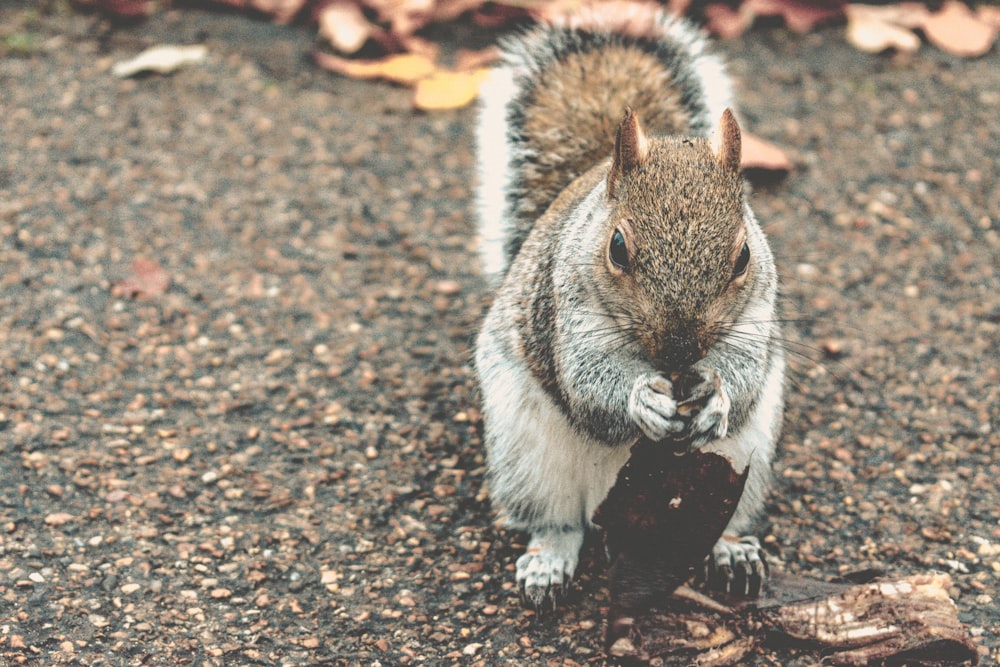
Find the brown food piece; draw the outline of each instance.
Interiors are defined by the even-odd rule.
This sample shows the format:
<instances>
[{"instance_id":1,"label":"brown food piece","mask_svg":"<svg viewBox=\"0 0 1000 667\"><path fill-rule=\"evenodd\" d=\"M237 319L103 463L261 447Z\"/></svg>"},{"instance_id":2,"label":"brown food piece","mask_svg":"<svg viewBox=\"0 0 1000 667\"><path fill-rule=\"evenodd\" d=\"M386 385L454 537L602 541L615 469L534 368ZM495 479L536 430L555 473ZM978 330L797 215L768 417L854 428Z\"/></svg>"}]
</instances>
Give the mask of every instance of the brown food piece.
<instances>
[{"instance_id":1,"label":"brown food piece","mask_svg":"<svg viewBox=\"0 0 1000 667\"><path fill-rule=\"evenodd\" d=\"M607 639L608 647L629 636L634 617L666 598L691 575L692 569L702 562L720 536L736 508L747 478L747 470L737 474L728 459L717 454L694 451L679 456L663 445L644 439L633 447L631 458L621 470L614 486L595 514L594 521L605 529L605 541L613 562L609 573L611 601Z\"/></svg>"}]
</instances>

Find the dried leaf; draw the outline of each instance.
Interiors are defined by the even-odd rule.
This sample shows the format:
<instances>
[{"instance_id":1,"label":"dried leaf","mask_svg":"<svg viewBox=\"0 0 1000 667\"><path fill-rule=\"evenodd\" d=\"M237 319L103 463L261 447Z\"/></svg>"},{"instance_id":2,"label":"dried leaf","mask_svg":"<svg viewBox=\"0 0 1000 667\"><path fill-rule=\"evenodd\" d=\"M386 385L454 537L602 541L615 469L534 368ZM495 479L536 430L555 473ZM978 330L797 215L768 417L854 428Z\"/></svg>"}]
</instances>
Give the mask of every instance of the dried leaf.
<instances>
[{"instance_id":1,"label":"dried leaf","mask_svg":"<svg viewBox=\"0 0 1000 667\"><path fill-rule=\"evenodd\" d=\"M531 12L536 20L571 29L597 29L638 38L649 38L661 34L660 19L663 9L659 4L642 0L609 0L581 6L573 0L564 0L548 4Z\"/></svg>"},{"instance_id":2,"label":"dried leaf","mask_svg":"<svg viewBox=\"0 0 1000 667\"><path fill-rule=\"evenodd\" d=\"M165 292L170 284L170 277L155 260L143 257L136 257L131 264L132 275L115 285L112 289L112 294L119 297L138 298L156 296Z\"/></svg>"},{"instance_id":3,"label":"dried leaf","mask_svg":"<svg viewBox=\"0 0 1000 667\"><path fill-rule=\"evenodd\" d=\"M431 76L417 82L413 101L415 108L428 111L454 109L466 106L476 99L481 84L489 74L489 69L481 68L470 71L449 71L441 70L436 72Z\"/></svg>"},{"instance_id":4,"label":"dried leaf","mask_svg":"<svg viewBox=\"0 0 1000 667\"><path fill-rule=\"evenodd\" d=\"M851 4L844 8L848 19L846 34L847 40L860 50L872 53L877 53L890 48L905 52L914 52L920 47L920 38L908 28L921 25L928 13L924 6L913 3L906 3L907 9L901 5L881 7Z\"/></svg>"},{"instance_id":5,"label":"dried leaf","mask_svg":"<svg viewBox=\"0 0 1000 667\"><path fill-rule=\"evenodd\" d=\"M380 20L390 23L390 32L400 35L411 35L427 25L432 18L435 4L435 0L365 0L365 5L376 11Z\"/></svg>"},{"instance_id":6,"label":"dried leaf","mask_svg":"<svg viewBox=\"0 0 1000 667\"><path fill-rule=\"evenodd\" d=\"M455 69L461 71L471 70L492 65L499 61L501 57L501 50L497 47L493 46L478 50L473 50L459 49L455 57Z\"/></svg>"},{"instance_id":7,"label":"dried leaf","mask_svg":"<svg viewBox=\"0 0 1000 667\"><path fill-rule=\"evenodd\" d=\"M436 22L450 21L457 18L462 14L468 11L474 10L481 6L484 0L437 0L434 5L431 15L431 19Z\"/></svg>"},{"instance_id":8,"label":"dried leaf","mask_svg":"<svg viewBox=\"0 0 1000 667\"><path fill-rule=\"evenodd\" d=\"M289 22L302 10L306 3L306 0L249 0L247 4L249 7L269 15L278 23L285 23Z\"/></svg>"},{"instance_id":9,"label":"dried leaf","mask_svg":"<svg viewBox=\"0 0 1000 667\"><path fill-rule=\"evenodd\" d=\"M801 33L808 32L820 24L841 17L843 13L844 2L840 0L828 0L824 1L810 0L745 0L742 10L756 16L781 16L790 30Z\"/></svg>"},{"instance_id":10,"label":"dried leaf","mask_svg":"<svg viewBox=\"0 0 1000 667\"><path fill-rule=\"evenodd\" d=\"M761 169L779 171L788 171L792 169L793 165L790 159L781 148L750 133L742 132L742 146L741 169Z\"/></svg>"},{"instance_id":11,"label":"dried leaf","mask_svg":"<svg viewBox=\"0 0 1000 667\"><path fill-rule=\"evenodd\" d=\"M358 51L377 29L365 19L360 7L356 2L338 1L321 8L316 18L319 28L319 35L330 43L337 51L347 54L352 54Z\"/></svg>"},{"instance_id":12,"label":"dried leaf","mask_svg":"<svg viewBox=\"0 0 1000 667\"><path fill-rule=\"evenodd\" d=\"M1000 30L1000 6L990 6L984 5L977 8L977 16L981 22L994 27Z\"/></svg>"},{"instance_id":13,"label":"dried leaf","mask_svg":"<svg viewBox=\"0 0 1000 667\"><path fill-rule=\"evenodd\" d=\"M440 46L432 41L416 35L399 36L399 44L403 52L421 55L432 61L437 61L440 50Z\"/></svg>"},{"instance_id":14,"label":"dried leaf","mask_svg":"<svg viewBox=\"0 0 1000 667\"><path fill-rule=\"evenodd\" d=\"M475 25L484 28L496 28L501 27L510 23L524 18L529 15L528 9L506 5L489 4L476 9L472 14L472 20Z\"/></svg>"},{"instance_id":15,"label":"dried leaf","mask_svg":"<svg viewBox=\"0 0 1000 667\"><path fill-rule=\"evenodd\" d=\"M712 4L705 7L704 12L706 19L706 28L713 34L724 39L731 39L739 36L752 24L752 16L747 13L741 13L724 4Z\"/></svg>"},{"instance_id":16,"label":"dried leaf","mask_svg":"<svg viewBox=\"0 0 1000 667\"><path fill-rule=\"evenodd\" d=\"M691 0L668 0L667 4L667 8L669 12L678 16L682 16L686 14L691 4Z\"/></svg>"},{"instance_id":17,"label":"dried leaf","mask_svg":"<svg viewBox=\"0 0 1000 667\"><path fill-rule=\"evenodd\" d=\"M355 78L366 79L374 79L379 78L403 84L412 84L431 75L436 69L434 62L425 56L417 54L402 54L374 60L352 60L318 51L314 56L318 64L326 69Z\"/></svg>"},{"instance_id":18,"label":"dried leaf","mask_svg":"<svg viewBox=\"0 0 1000 667\"><path fill-rule=\"evenodd\" d=\"M149 14L153 6L151 0L76 0L73 4L82 7L90 8L109 15L125 19L133 19L143 17Z\"/></svg>"},{"instance_id":19,"label":"dried leaf","mask_svg":"<svg viewBox=\"0 0 1000 667\"><path fill-rule=\"evenodd\" d=\"M997 37L998 28L983 21L963 3L956 0L947 0L939 12L929 15L923 25L924 32L930 42L946 52L963 57L975 57L983 55L991 49Z\"/></svg>"},{"instance_id":20,"label":"dried leaf","mask_svg":"<svg viewBox=\"0 0 1000 667\"><path fill-rule=\"evenodd\" d=\"M170 73L183 66L201 61L207 56L207 48L203 45L178 46L174 45L160 45L146 50L131 59L117 63L112 68L112 74L122 78L129 77L144 72L157 72L163 74Z\"/></svg>"}]
</instances>

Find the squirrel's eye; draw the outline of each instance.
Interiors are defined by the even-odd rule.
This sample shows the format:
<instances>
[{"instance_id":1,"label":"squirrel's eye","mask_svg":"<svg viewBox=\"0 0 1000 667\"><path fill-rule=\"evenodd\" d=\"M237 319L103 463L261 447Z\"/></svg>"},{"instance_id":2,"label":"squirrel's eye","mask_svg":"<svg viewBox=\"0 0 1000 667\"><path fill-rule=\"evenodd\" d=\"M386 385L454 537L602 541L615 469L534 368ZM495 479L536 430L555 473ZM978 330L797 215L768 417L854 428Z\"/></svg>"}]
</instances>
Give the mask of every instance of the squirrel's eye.
<instances>
[{"instance_id":1,"label":"squirrel's eye","mask_svg":"<svg viewBox=\"0 0 1000 667\"><path fill-rule=\"evenodd\" d=\"M609 252L609 256L612 263L618 268L624 270L628 268L629 262L628 251L623 233L619 229L615 229L611 237Z\"/></svg>"},{"instance_id":2,"label":"squirrel's eye","mask_svg":"<svg viewBox=\"0 0 1000 667\"><path fill-rule=\"evenodd\" d=\"M742 250L735 263L733 270L732 279L735 279L743 275L746 271L748 267L750 259L750 250L748 244L744 243Z\"/></svg>"}]
</instances>

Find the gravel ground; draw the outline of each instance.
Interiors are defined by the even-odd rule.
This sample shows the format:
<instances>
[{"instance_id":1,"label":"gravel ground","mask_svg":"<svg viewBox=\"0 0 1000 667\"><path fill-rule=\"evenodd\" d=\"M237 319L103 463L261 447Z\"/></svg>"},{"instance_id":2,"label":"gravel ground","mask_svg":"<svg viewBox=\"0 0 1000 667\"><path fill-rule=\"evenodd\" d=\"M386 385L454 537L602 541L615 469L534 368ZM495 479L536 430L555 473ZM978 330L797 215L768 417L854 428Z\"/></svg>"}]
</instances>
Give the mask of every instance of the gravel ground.
<instances>
[{"instance_id":1,"label":"gravel ground","mask_svg":"<svg viewBox=\"0 0 1000 667\"><path fill-rule=\"evenodd\" d=\"M469 363L474 332L490 298L477 267L471 203L473 112L414 114L407 90L331 76L309 65L309 32L233 16L169 10L142 24L113 30L92 16L31 13L27 3L4 3L0 15L6 53L0 68L0 665L600 664L607 575L597 538L592 539L566 606L541 617L523 609L511 582L522 536L498 528L485 493L477 395ZM1000 363L1000 234L1000 64L997 54L966 62L926 49L910 60L861 54L846 46L838 29L804 37L764 28L720 47L732 61L749 129L793 152L798 168L785 179L756 186L754 207L771 235L784 277L791 393L774 491L760 528L774 569L826 578L867 567L906 575L933 569L951 572L960 615L975 635L985 664L1000 662ZM112 63L162 41L208 44L208 61L170 76L120 80L109 75ZM482 45L483 36L459 25L432 35L452 45ZM761 653L757 664L814 664L813 659Z\"/></svg>"}]
</instances>

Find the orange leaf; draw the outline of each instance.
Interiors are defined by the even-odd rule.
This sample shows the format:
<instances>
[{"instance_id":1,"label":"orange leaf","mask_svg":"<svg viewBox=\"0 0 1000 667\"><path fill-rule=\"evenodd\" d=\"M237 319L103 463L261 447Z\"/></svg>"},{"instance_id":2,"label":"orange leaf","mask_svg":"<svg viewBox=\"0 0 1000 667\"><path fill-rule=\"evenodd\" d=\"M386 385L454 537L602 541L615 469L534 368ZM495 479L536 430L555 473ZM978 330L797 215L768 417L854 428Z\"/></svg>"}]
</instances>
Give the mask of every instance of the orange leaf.
<instances>
[{"instance_id":1,"label":"orange leaf","mask_svg":"<svg viewBox=\"0 0 1000 667\"><path fill-rule=\"evenodd\" d=\"M436 68L434 62L425 56L417 54L402 54L374 60L352 60L317 51L314 56L319 65L329 70L355 78L366 79L379 78L403 84L410 85L432 74Z\"/></svg>"},{"instance_id":2,"label":"orange leaf","mask_svg":"<svg viewBox=\"0 0 1000 667\"><path fill-rule=\"evenodd\" d=\"M793 164L784 151L777 146L754 135L747 132L742 132L742 146L741 169L760 169L778 171L788 171L792 169Z\"/></svg>"},{"instance_id":3,"label":"orange leaf","mask_svg":"<svg viewBox=\"0 0 1000 667\"><path fill-rule=\"evenodd\" d=\"M966 57L976 57L987 53L992 47L997 38L998 28L982 21L964 4L956 0L947 0L939 12L930 15L922 27L929 41L939 48L951 54Z\"/></svg>"},{"instance_id":4,"label":"orange leaf","mask_svg":"<svg viewBox=\"0 0 1000 667\"><path fill-rule=\"evenodd\" d=\"M429 77L418 81L415 89L413 103L416 108L429 111L438 110L456 109L468 105L476 99L481 84L489 74L489 69L481 68L476 70L459 72L440 70Z\"/></svg>"}]
</instances>

